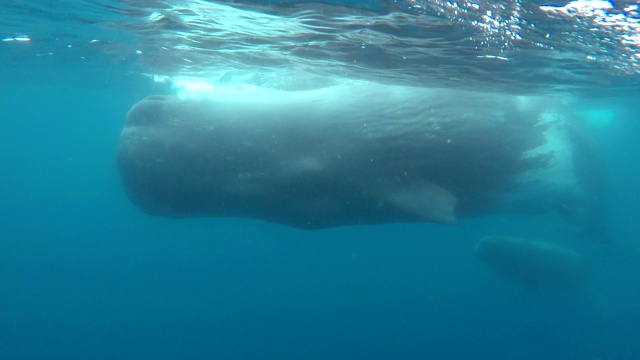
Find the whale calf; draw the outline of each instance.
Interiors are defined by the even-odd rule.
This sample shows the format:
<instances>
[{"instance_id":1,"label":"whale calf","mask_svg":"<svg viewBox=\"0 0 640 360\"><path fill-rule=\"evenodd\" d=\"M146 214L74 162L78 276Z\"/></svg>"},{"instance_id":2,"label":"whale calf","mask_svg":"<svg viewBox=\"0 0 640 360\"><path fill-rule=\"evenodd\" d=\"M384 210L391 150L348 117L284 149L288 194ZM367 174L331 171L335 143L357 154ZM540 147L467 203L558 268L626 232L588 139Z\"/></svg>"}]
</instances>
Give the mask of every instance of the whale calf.
<instances>
[{"instance_id":1,"label":"whale calf","mask_svg":"<svg viewBox=\"0 0 640 360\"><path fill-rule=\"evenodd\" d=\"M502 236L487 236L480 240L475 247L475 254L482 260L499 273L509 278L521 281L524 285L532 287L549 287L567 289L585 289L588 277L586 262L580 254L572 250L550 242L526 240L521 238Z\"/></svg>"},{"instance_id":2,"label":"whale calf","mask_svg":"<svg viewBox=\"0 0 640 360\"><path fill-rule=\"evenodd\" d=\"M347 225L401 222L428 222L454 224L458 219L503 211L539 213L556 210L586 208L589 197L578 167L568 117L559 100L551 98L387 85L364 82L349 82L322 89L290 92L268 89L222 92L206 97L151 96L134 105L128 114L118 143L117 166L125 189L132 202L147 213L168 217L249 217L303 229L315 229Z\"/></svg>"}]
</instances>

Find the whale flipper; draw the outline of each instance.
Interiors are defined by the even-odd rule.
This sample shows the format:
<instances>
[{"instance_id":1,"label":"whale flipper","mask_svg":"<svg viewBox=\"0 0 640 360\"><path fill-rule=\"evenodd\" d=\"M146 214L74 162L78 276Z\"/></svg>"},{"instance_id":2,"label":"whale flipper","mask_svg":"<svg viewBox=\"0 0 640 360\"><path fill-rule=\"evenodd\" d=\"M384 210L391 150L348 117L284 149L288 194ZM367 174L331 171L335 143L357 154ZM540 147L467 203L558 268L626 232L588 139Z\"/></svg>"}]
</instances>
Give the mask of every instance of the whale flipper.
<instances>
[{"instance_id":1,"label":"whale flipper","mask_svg":"<svg viewBox=\"0 0 640 360\"><path fill-rule=\"evenodd\" d=\"M455 196L443 188L434 184L424 183L392 192L388 197L388 201L398 208L402 210L418 216L421 220L446 224L453 224L456 222L455 209L457 200Z\"/></svg>"}]
</instances>

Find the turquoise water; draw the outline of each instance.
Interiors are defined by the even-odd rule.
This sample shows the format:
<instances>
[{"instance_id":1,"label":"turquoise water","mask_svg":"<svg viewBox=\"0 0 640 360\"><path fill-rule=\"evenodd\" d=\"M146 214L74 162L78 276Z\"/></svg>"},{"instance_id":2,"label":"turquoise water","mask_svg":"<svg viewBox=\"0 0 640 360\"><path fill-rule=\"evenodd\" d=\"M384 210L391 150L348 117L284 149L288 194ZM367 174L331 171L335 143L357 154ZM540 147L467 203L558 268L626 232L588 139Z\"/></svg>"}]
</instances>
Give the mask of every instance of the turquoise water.
<instances>
[{"instance_id":1,"label":"turquoise water","mask_svg":"<svg viewBox=\"0 0 640 360\"><path fill-rule=\"evenodd\" d=\"M0 11L1 110L3 125L0 142L0 359L419 359L640 359L640 226L638 94L637 14L629 2L574 18L540 10L538 2L476 2L482 11L465 2L457 11L438 1L405 3L349 2L310 3L249 1L241 2L185 2L87 1L33 2L8 1ZM608 242L587 241L556 214L529 216L508 213L462 221L458 225L398 224L303 231L249 219L164 219L143 214L126 197L116 169L115 152L124 117L133 104L151 94L175 94L178 77L218 84L246 83L282 89L318 88L344 77L397 84L453 86L471 89L551 94L572 99L605 162ZM482 237L494 233L542 239L575 249L589 261L590 287L577 293L529 287L492 271L473 254L474 245ZM610 14L628 25L606 25ZM491 7L493 22L481 16Z\"/></svg>"}]
</instances>

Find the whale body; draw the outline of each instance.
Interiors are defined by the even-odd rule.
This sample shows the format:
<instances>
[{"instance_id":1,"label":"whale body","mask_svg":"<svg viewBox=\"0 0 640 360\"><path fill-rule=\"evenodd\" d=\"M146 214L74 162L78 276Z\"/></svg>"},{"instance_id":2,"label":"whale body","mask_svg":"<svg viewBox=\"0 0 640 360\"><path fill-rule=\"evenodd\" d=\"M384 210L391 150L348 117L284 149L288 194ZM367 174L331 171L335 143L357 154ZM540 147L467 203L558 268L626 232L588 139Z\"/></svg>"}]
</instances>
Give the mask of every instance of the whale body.
<instances>
[{"instance_id":1,"label":"whale body","mask_svg":"<svg viewBox=\"0 0 640 360\"><path fill-rule=\"evenodd\" d=\"M292 92L264 89L219 93L208 97L184 98L169 96L151 96L134 105L128 114L119 141L116 163L128 197L145 212L166 217L249 217L305 229L313 229L347 225L401 222L431 222L451 224L462 218L504 211L539 213L562 209L585 208L585 187L575 163L576 155L566 116L559 101L549 98L388 85L360 82L352 82L322 89Z\"/></svg>"},{"instance_id":2,"label":"whale body","mask_svg":"<svg viewBox=\"0 0 640 360\"><path fill-rule=\"evenodd\" d=\"M497 272L509 278L521 281L524 285L532 287L548 287L568 289L584 289L588 279L588 273L586 263L582 256L575 251L550 242L526 240L521 238L502 236L487 236L480 240L475 247L475 254Z\"/></svg>"}]
</instances>

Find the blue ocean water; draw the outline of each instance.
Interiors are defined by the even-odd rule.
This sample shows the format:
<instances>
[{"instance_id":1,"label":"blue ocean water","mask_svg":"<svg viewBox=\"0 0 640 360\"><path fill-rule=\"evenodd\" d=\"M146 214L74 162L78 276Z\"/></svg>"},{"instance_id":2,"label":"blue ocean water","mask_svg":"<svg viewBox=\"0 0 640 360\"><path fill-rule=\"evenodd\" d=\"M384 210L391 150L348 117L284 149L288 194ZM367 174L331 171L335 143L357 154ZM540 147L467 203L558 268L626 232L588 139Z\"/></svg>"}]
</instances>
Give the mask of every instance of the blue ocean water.
<instances>
[{"instance_id":1,"label":"blue ocean water","mask_svg":"<svg viewBox=\"0 0 640 360\"><path fill-rule=\"evenodd\" d=\"M0 359L533 359L640 359L640 218L638 117L640 22L636 2L579 1L573 2L505 1L446 2L436 1L105 1L5 1L0 6L0 112L3 116L0 155ZM603 159L608 184L606 221L611 241L597 242L574 235L572 227L555 214L533 215L504 214L462 221L454 227L434 224L397 224L304 231L250 219L163 219L144 214L129 201L118 176L115 153L124 118L133 104L151 94L171 94L180 90L178 78L225 85L240 83L291 90L320 87L344 78L419 86L441 86L523 93L543 93L572 99ZM542 239L571 247L588 258L592 278L588 291L568 292L526 287L487 268L472 252L479 238L496 233Z\"/></svg>"}]
</instances>

